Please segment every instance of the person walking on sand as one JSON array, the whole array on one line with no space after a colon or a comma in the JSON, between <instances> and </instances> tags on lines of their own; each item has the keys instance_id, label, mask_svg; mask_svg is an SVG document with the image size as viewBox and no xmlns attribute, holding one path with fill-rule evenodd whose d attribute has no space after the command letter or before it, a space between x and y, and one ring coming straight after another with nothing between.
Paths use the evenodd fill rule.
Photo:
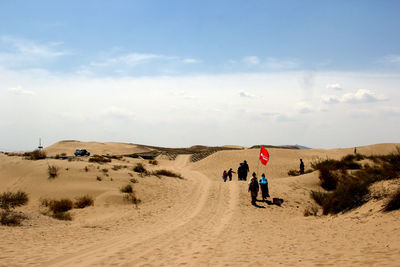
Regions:
<instances>
[{"instance_id":1,"label":"person walking on sand","mask_svg":"<svg viewBox=\"0 0 400 267\"><path fill-rule=\"evenodd\" d=\"M228 177L228 174L225 169L222 175L222 177L224 181L225 183Z\"/></svg>"},{"instance_id":2,"label":"person walking on sand","mask_svg":"<svg viewBox=\"0 0 400 267\"><path fill-rule=\"evenodd\" d=\"M268 181L266 178L264 173L263 173L259 181L260 186L262 195L262 200L265 201L267 197L271 197L269 196Z\"/></svg>"},{"instance_id":3,"label":"person walking on sand","mask_svg":"<svg viewBox=\"0 0 400 267\"><path fill-rule=\"evenodd\" d=\"M247 181L245 180L247 180L247 176L249 171L249 165L248 165L246 160L244 160L242 167L243 165L243 180Z\"/></svg>"},{"instance_id":4,"label":"person walking on sand","mask_svg":"<svg viewBox=\"0 0 400 267\"><path fill-rule=\"evenodd\" d=\"M259 187L258 181L256 175L257 174L253 172L252 177L249 182L249 185L248 192L250 192L251 196L251 203L252 205L256 205L257 195L258 195Z\"/></svg>"},{"instance_id":5,"label":"person walking on sand","mask_svg":"<svg viewBox=\"0 0 400 267\"><path fill-rule=\"evenodd\" d=\"M300 159L300 172L299 170L300 174L304 174L304 164L302 159Z\"/></svg>"},{"instance_id":6,"label":"person walking on sand","mask_svg":"<svg viewBox=\"0 0 400 267\"><path fill-rule=\"evenodd\" d=\"M232 181L232 173L236 173L231 169L233 168L230 168L227 173L229 178L229 181Z\"/></svg>"},{"instance_id":7,"label":"person walking on sand","mask_svg":"<svg viewBox=\"0 0 400 267\"><path fill-rule=\"evenodd\" d=\"M238 179L239 181L243 180L243 163L240 163L240 164L237 171L238 175Z\"/></svg>"}]
</instances>

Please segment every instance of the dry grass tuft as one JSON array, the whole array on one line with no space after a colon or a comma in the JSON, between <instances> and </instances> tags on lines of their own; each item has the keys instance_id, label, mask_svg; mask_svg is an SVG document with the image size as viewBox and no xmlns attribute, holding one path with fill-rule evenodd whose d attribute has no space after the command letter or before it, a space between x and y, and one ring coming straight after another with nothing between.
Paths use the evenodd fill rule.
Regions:
<instances>
[{"instance_id":1,"label":"dry grass tuft","mask_svg":"<svg viewBox=\"0 0 400 267\"><path fill-rule=\"evenodd\" d=\"M151 160L148 162L152 165L158 165L158 161L156 160Z\"/></svg>"},{"instance_id":2,"label":"dry grass tuft","mask_svg":"<svg viewBox=\"0 0 400 267\"><path fill-rule=\"evenodd\" d=\"M104 157L100 155L93 155L93 156L89 158L89 162L93 162L101 164L106 163L112 162L110 158Z\"/></svg>"},{"instance_id":3,"label":"dry grass tuft","mask_svg":"<svg viewBox=\"0 0 400 267\"><path fill-rule=\"evenodd\" d=\"M14 209L16 207L24 205L28 203L28 196L25 192L21 191L19 191L15 193L9 192L5 192L0 195L0 208L6 210Z\"/></svg>"},{"instance_id":4,"label":"dry grass tuft","mask_svg":"<svg viewBox=\"0 0 400 267\"><path fill-rule=\"evenodd\" d=\"M141 201L136 195L133 191L132 193L128 193L124 194L123 199L128 202L133 204L137 207L141 202Z\"/></svg>"},{"instance_id":5,"label":"dry grass tuft","mask_svg":"<svg viewBox=\"0 0 400 267\"><path fill-rule=\"evenodd\" d=\"M400 209L400 188L399 188L396 193L394 193L386 204L385 203L384 211L388 212L391 211Z\"/></svg>"},{"instance_id":6,"label":"dry grass tuft","mask_svg":"<svg viewBox=\"0 0 400 267\"><path fill-rule=\"evenodd\" d=\"M123 193L132 193L133 191L133 189L132 185L128 184L124 186L119 190Z\"/></svg>"},{"instance_id":7,"label":"dry grass tuft","mask_svg":"<svg viewBox=\"0 0 400 267\"><path fill-rule=\"evenodd\" d=\"M150 173L156 176L162 176L173 177L181 179L183 179L183 176L182 178L181 174L173 172L173 171L162 169L154 171L152 173Z\"/></svg>"},{"instance_id":8,"label":"dry grass tuft","mask_svg":"<svg viewBox=\"0 0 400 267\"><path fill-rule=\"evenodd\" d=\"M134 172L141 173L146 173L147 171L142 163L137 163L133 169Z\"/></svg>"},{"instance_id":9,"label":"dry grass tuft","mask_svg":"<svg viewBox=\"0 0 400 267\"><path fill-rule=\"evenodd\" d=\"M88 206L92 206L94 205L94 201L92 197L88 195L84 195L84 196L76 198L75 202L74 203L74 208L78 208L80 209L84 208Z\"/></svg>"},{"instance_id":10,"label":"dry grass tuft","mask_svg":"<svg viewBox=\"0 0 400 267\"><path fill-rule=\"evenodd\" d=\"M312 216L317 216L318 214L319 209L318 206L314 205L313 205L306 207L303 214L305 217Z\"/></svg>"},{"instance_id":11,"label":"dry grass tuft","mask_svg":"<svg viewBox=\"0 0 400 267\"><path fill-rule=\"evenodd\" d=\"M0 224L2 225L13 226L17 226L22 224L20 223L28 217L24 215L24 214L11 211L1 211L0 214Z\"/></svg>"},{"instance_id":12,"label":"dry grass tuft","mask_svg":"<svg viewBox=\"0 0 400 267\"><path fill-rule=\"evenodd\" d=\"M28 152L24 153L25 158L31 160L37 160L46 159L47 156L45 151L41 150L35 150L31 152Z\"/></svg>"},{"instance_id":13,"label":"dry grass tuft","mask_svg":"<svg viewBox=\"0 0 400 267\"><path fill-rule=\"evenodd\" d=\"M0 224L3 225L14 226L19 225L23 220L28 218L22 213L18 213L10 210L16 207L24 205L28 202L28 196L24 191L19 191L15 193L9 192L5 192L0 195L0 208L4 210L0 212Z\"/></svg>"},{"instance_id":14,"label":"dry grass tuft","mask_svg":"<svg viewBox=\"0 0 400 267\"><path fill-rule=\"evenodd\" d=\"M58 176L59 168L58 166L52 165L48 165L48 171L49 179L52 179Z\"/></svg>"}]
</instances>

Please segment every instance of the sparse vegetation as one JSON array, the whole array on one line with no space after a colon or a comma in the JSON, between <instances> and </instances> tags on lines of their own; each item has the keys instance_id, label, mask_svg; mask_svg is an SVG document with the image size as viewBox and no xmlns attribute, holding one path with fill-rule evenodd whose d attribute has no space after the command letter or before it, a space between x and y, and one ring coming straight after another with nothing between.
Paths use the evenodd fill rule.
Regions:
<instances>
[{"instance_id":1,"label":"sparse vegetation","mask_svg":"<svg viewBox=\"0 0 400 267\"><path fill-rule=\"evenodd\" d=\"M134 166L133 171L139 173L143 173L147 172L147 171L142 163L138 163Z\"/></svg>"},{"instance_id":2,"label":"sparse vegetation","mask_svg":"<svg viewBox=\"0 0 400 267\"><path fill-rule=\"evenodd\" d=\"M133 191L132 193L128 193L124 194L123 199L128 202L133 204L137 207L141 202L141 201L136 195Z\"/></svg>"},{"instance_id":3,"label":"sparse vegetation","mask_svg":"<svg viewBox=\"0 0 400 267\"><path fill-rule=\"evenodd\" d=\"M26 217L23 213L19 213L12 211L1 211L0 214L0 224L3 225L12 226L16 226L20 225L23 220L27 219L27 215Z\"/></svg>"},{"instance_id":4,"label":"sparse vegetation","mask_svg":"<svg viewBox=\"0 0 400 267\"><path fill-rule=\"evenodd\" d=\"M76 198L74 205L74 208L78 208L80 209L84 208L88 206L92 206L94 205L94 201L92 197L88 195L84 195L84 196Z\"/></svg>"},{"instance_id":5,"label":"sparse vegetation","mask_svg":"<svg viewBox=\"0 0 400 267\"><path fill-rule=\"evenodd\" d=\"M373 183L379 181L393 179L400 176L400 151L393 153L388 155L372 156L366 156L358 154L345 156L339 161L329 159L315 163L314 167L320 171L321 186L326 189L332 192L311 192L311 196L315 200L317 204L321 205L323 210L323 214L334 214L347 211L360 206L368 201L369 193L369 186ZM363 166L359 163L354 161L368 159L374 162L373 166L366 164ZM356 170L351 172L347 170Z\"/></svg>"},{"instance_id":6,"label":"sparse vegetation","mask_svg":"<svg viewBox=\"0 0 400 267\"><path fill-rule=\"evenodd\" d=\"M90 171L89 170L88 166L85 166L84 171L86 172Z\"/></svg>"},{"instance_id":7,"label":"sparse vegetation","mask_svg":"<svg viewBox=\"0 0 400 267\"><path fill-rule=\"evenodd\" d=\"M65 198L63 199L58 200L48 199L43 199L41 200L41 204L43 207L47 207L49 210L50 211L54 213L54 214L68 211L72 209L74 205L72 200Z\"/></svg>"},{"instance_id":8,"label":"sparse vegetation","mask_svg":"<svg viewBox=\"0 0 400 267\"><path fill-rule=\"evenodd\" d=\"M312 216L317 216L318 214L319 209L318 206L314 205L313 205L306 207L303 214L305 217Z\"/></svg>"},{"instance_id":9,"label":"sparse vegetation","mask_svg":"<svg viewBox=\"0 0 400 267\"><path fill-rule=\"evenodd\" d=\"M103 168L102 171L104 173L108 173L109 170L107 168Z\"/></svg>"},{"instance_id":10,"label":"sparse vegetation","mask_svg":"<svg viewBox=\"0 0 400 267\"><path fill-rule=\"evenodd\" d=\"M31 152L28 152L24 153L25 158L31 160L37 160L46 159L47 156L45 151L41 150L35 150Z\"/></svg>"},{"instance_id":11,"label":"sparse vegetation","mask_svg":"<svg viewBox=\"0 0 400 267\"><path fill-rule=\"evenodd\" d=\"M10 210L20 206L25 205L28 201L28 196L24 191L19 191L15 193L9 192L5 192L0 195L0 208L4 210L0 212L0 224L4 225L13 226L19 225L23 220L28 218L22 213L20 213Z\"/></svg>"},{"instance_id":12,"label":"sparse vegetation","mask_svg":"<svg viewBox=\"0 0 400 267\"><path fill-rule=\"evenodd\" d=\"M157 170L151 173L156 176L158 176L177 177L175 178L183 179L183 176L182 178L181 174L173 172L173 171L162 169L158 170Z\"/></svg>"},{"instance_id":13,"label":"sparse vegetation","mask_svg":"<svg viewBox=\"0 0 400 267\"><path fill-rule=\"evenodd\" d=\"M3 209L7 211L16 207L22 206L28 203L28 196L25 192L21 191L17 191L16 193L9 192L5 192L0 195L0 208Z\"/></svg>"},{"instance_id":14,"label":"sparse vegetation","mask_svg":"<svg viewBox=\"0 0 400 267\"><path fill-rule=\"evenodd\" d=\"M387 203L385 204L384 211L388 212L391 211L400 209L400 187L391 197Z\"/></svg>"},{"instance_id":15,"label":"sparse vegetation","mask_svg":"<svg viewBox=\"0 0 400 267\"><path fill-rule=\"evenodd\" d=\"M59 213L54 213L50 216L52 217L59 220L66 220L71 221L72 219L72 217L70 213L68 212L57 212Z\"/></svg>"},{"instance_id":16,"label":"sparse vegetation","mask_svg":"<svg viewBox=\"0 0 400 267\"><path fill-rule=\"evenodd\" d=\"M96 179L98 181L102 181L102 178L99 176L97 176Z\"/></svg>"},{"instance_id":17,"label":"sparse vegetation","mask_svg":"<svg viewBox=\"0 0 400 267\"><path fill-rule=\"evenodd\" d=\"M94 204L93 198L88 195L84 195L84 196L76 198L75 202L67 198L59 199L61 200L49 199L40 199L40 206L48 209L43 213L56 219L63 220L72 220L72 217L69 211L74 208L78 208L81 209Z\"/></svg>"},{"instance_id":18,"label":"sparse vegetation","mask_svg":"<svg viewBox=\"0 0 400 267\"><path fill-rule=\"evenodd\" d=\"M134 178L131 178L130 181L132 183L138 183L138 180Z\"/></svg>"},{"instance_id":19,"label":"sparse vegetation","mask_svg":"<svg viewBox=\"0 0 400 267\"><path fill-rule=\"evenodd\" d=\"M58 176L59 167L54 165L48 165L48 174L50 179L54 178Z\"/></svg>"},{"instance_id":20,"label":"sparse vegetation","mask_svg":"<svg viewBox=\"0 0 400 267\"><path fill-rule=\"evenodd\" d=\"M109 158L99 155L96 154L89 158L89 162L93 162L101 164L106 163L107 163L111 162L111 158Z\"/></svg>"},{"instance_id":21,"label":"sparse vegetation","mask_svg":"<svg viewBox=\"0 0 400 267\"><path fill-rule=\"evenodd\" d=\"M158 165L158 161L156 160L151 160L148 162L152 165Z\"/></svg>"},{"instance_id":22,"label":"sparse vegetation","mask_svg":"<svg viewBox=\"0 0 400 267\"><path fill-rule=\"evenodd\" d=\"M295 170L296 169L292 169L288 171L288 175L291 176L299 176L300 175L299 171Z\"/></svg>"},{"instance_id":23,"label":"sparse vegetation","mask_svg":"<svg viewBox=\"0 0 400 267\"><path fill-rule=\"evenodd\" d=\"M119 190L123 193L132 193L133 191L132 185L128 184L124 186Z\"/></svg>"}]
</instances>

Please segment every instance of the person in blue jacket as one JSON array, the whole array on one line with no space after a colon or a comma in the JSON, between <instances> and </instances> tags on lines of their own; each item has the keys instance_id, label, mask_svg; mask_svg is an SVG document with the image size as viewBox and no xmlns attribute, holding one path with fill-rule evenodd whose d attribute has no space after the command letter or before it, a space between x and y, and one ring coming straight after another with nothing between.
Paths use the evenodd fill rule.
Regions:
<instances>
[{"instance_id":1,"label":"person in blue jacket","mask_svg":"<svg viewBox=\"0 0 400 267\"><path fill-rule=\"evenodd\" d=\"M264 172L259 180L259 184L261 189L262 196L262 200L265 201L267 197L271 197L269 196L268 181L266 178Z\"/></svg>"}]
</instances>

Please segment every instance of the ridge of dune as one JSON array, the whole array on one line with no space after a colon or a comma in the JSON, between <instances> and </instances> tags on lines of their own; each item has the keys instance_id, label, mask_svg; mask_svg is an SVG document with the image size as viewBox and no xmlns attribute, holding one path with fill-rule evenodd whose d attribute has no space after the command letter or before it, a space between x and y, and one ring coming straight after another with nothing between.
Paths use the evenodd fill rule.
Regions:
<instances>
[{"instance_id":1,"label":"ridge of dune","mask_svg":"<svg viewBox=\"0 0 400 267\"><path fill-rule=\"evenodd\" d=\"M400 241L398 237L400 211L381 213L384 200L372 200L363 206L346 213L333 216L304 217L303 210L313 203L309 195L310 190L319 190L317 171L294 177L287 177L287 170L298 168L299 158L303 158L308 170L311 161L321 158L338 159L353 152L354 148L305 150L269 148L270 161L266 167L258 163L259 149L222 150L194 163L190 162L190 155L179 155L175 160L159 159L156 167L143 159L124 158L104 164L90 163L86 157L70 161L53 159L33 161L0 153L0 188L4 191L24 190L31 196L28 205L18 209L26 213L30 218L20 227L0 226L1 243L0 266L142 266L173 266L180 265L203 266L246 266L289 265L293 266L342 264L346 266L385 265L393 266L400 263ZM282 207L260 203L258 208L251 206L246 182L238 182L236 174L232 182L223 183L221 178L222 170L231 168L235 170L242 160L247 160L251 171L264 172L269 180L271 197L278 197L284 199ZM90 194L96 202L93 207L72 211L74 221L59 221L39 213L39 199L44 197L53 198L65 197L73 199L84 194ZM46 148L47 154L72 153L77 148L92 149L92 154L118 154L143 152L143 147L130 144L63 141ZM131 170L136 163L143 163L148 170L165 169L181 173L185 179L149 176L142 177ZM130 182L133 177L139 182L132 184L142 202L137 208L124 202L120 188ZM384 154L395 152L398 144L376 144L356 148L360 154ZM379 183L374 190L384 190L400 186L400 179ZM60 169L60 175L54 179L48 179L47 170L48 165L57 165Z\"/></svg>"}]
</instances>

